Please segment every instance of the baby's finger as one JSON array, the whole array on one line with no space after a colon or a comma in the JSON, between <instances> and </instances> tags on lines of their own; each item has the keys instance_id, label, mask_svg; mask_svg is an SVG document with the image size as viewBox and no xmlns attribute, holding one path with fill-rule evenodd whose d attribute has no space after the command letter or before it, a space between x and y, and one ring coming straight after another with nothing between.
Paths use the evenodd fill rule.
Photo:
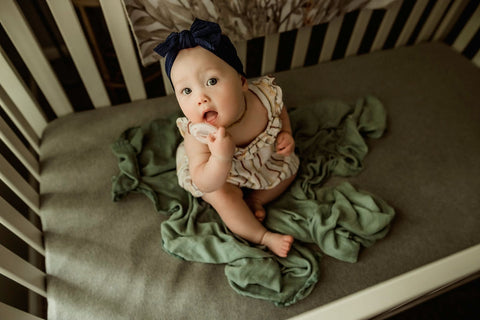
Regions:
<instances>
[{"instance_id":1,"label":"baby's finger","mask_svg":"<svg viewBox=\"0 0 480 320\"><path fill-rule=\"evenodd\" d=\"M209 142L213 143L214 142L218 139L220 139L224 137L225 135L225 131L224 127L220 127L216 132L213 132L209 134Z\"/></svg>"},{"instance_id":2,"label":"baby's finger","mask_svg":"<svg viewBox=\"0 0 480 320\"><path fill-rule=\"evenodd\" d=\"M281 135L282 136L279 136L276 142L276 148L277 150L281 150L288 146L290 144L288 140L285 136Z\"/></svg>"},{"instance_id":3,"label":"baby's finger","mask_svg":"<svg viewBox=\"0 0 480 320\"><path fill-rule=\"evenodd\" d=\"M286 156L291 154L293 150L293 145L289 144L290 145L282 146L277 146L277 154L283 155Z\"/></svg>"},{"instance_id":4,"label":"baby's finger","mask_svg":"<svg viewBox=\"0 0 480 320\"><path fill-rule=\"evenodd\" d=\"M222 138L226 136L226 132L224 127L219 127L216 133L216 135L218 138Z\"/></svg>"},{"instance_id":5,"label":"baby's finger","mask_svg":"<svg viewBox=\"0 0 480 320\"><path fill-rule=\"evenodd\" d=\"M277 153L284 149L285 147L286 146L282 143L277 141L276 148Z\"/></svg>"},{"instance_id":6,"label":"baby's finger","mask_svg":"<svg viewBox=\"0 0 480 320\"><path fill-rule=\"evenodd\" d=\"M212 143L215 142L216 138L215 133L210 133L208 136L208 142Z\"/></svg>"}]
</instances>

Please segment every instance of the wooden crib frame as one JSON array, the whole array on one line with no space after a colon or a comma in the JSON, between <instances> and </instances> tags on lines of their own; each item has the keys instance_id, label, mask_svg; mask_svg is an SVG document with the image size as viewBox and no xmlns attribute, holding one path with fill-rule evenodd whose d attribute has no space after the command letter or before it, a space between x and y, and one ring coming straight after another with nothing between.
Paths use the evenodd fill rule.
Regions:
<instances>
[{"instance_id":1,"label":"wooden crib frame","mask_svg":"<svg viewBox=\"0 0 480 320\"><path fill-rule=\"evenodd\" d=\"M0 273L10 280L3 280L2 290L19 291L14 287L24 287L28 293L24 297L25 307L17 307L0 301L0 319L44 319L47 292L42 231L38 216L41 204L38 183L41 170L37 154L41 143L42 133L48 122L43 105L32 88L19 74L18 68L2 47L0 51L0 102L3 112L0 121L1 156L0 163L0 222L3 226L0 230ZM440 289L448 287L480 272L480 245L468 249L324 306L298 317L298 319L337 318L342 319L369 318L398 310L399 306L412 305ZM295 31L294 46L289 65L291 69L305 66L307 54L313 45L321 41L318 63L384 49L393 26L401 21L398 17L404 1L394 1L386 10L365 9L356 13L347 45L338 40L348 28L342 16L322 26L325 32L311 32L317 27L306 27ZM472 12L466 12L475 1L462 0L446 1L418 0L407 14L393 46L398 47L429 41L443 41L469 58L480 68L480 52L478 48L478 36L480 28L480 5ZM20 7L15 0L1 0L0 5L0 22L44 97L55 118L77 111L67 96L44 53ZM108 107L112 104L72 2L65 0L45 0L61 34L94 108ZM121 0L100 0L101 8L115 49L130 101L148 99L136 53ZM281 34L267 35L264 40L260 74L274 73L281 40ZM248 65L248 41L236 44L242 61ZM376 12L384 13L376 31L368 27ZM373 34L370 47L362 52L360 48L368 33ZM163 71L164 90L168 95L173 92ZM334 54L341 44L345 48L339 57ZM17 251L18 238L24 242ZM418 279L422 279L423 286L417 286ZM12 245L7 243L10 238L15 238ZM320 34L320 39L314 39L313 34Z\"/></svg>"}]
</instances>

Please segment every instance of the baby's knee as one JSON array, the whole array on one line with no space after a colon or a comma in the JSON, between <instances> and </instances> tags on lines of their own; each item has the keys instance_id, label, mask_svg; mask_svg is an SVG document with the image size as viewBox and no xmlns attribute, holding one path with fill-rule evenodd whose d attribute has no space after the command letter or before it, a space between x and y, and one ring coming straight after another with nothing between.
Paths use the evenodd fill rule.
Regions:
<instances>
[{"instance_id":1,"label":"baby's knee","mask_svg":"<svg viewBox=\"0 0 480 320\"><path fill-rule=\"evenodd\" d=\"M203 195L202 199L213 205L217 201L238 201L239 199L243 199L243 191L238 187L228 183L226 183L220 188L213 192L208 193Z\"/></svg>"}]
</instances>

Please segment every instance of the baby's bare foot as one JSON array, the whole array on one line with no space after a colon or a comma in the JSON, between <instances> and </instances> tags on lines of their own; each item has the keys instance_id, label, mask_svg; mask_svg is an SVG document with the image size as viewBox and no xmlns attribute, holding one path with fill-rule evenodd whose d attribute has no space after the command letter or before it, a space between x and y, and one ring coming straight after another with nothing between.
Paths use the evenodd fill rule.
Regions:
<instances>
[{"instance_id":1,"label":"baby's bare foot","mask_svg":"<svg viewBox=\"0 0 480 320\"><path fill-rule=\"evenodd\" d=\"M264 235L261 242L262 245L266 245L271 251L280 257L287 257L289 251L294 240L293 236L288 235L284 235L267 231Z\"/></svg>"},{"instance_id":2,"label":"baby's bare foot","mask_svg":"<svg viewBox=\"0 0 480 320\"><path fill-rule=\"evenodd\" d=\"M263 222L266 216L266 212L260 201L257 200L252 198L245 199L247 204L252 211L254 215L257 219L258 221Z\"/></svg>"}]
</instances>

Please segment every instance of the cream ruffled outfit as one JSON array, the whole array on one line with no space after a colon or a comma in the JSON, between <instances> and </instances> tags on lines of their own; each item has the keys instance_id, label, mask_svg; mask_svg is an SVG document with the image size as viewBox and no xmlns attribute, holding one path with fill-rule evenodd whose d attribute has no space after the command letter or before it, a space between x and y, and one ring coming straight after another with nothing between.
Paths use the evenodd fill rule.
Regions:
<instances>
[{"instance_id":1,"label":"cream ruffled outfit","mask_svg":"<svg viewBox=\"0 0 480 320\"><path fill-rule=\"evenodd\" d=\"M269 189L274 187L297 172L299 165L299 158L293 153L288 156L278 155L275 150L275 144L276 138L282 128L280 116L283 107L282 92L281 88L273 83L274 78L266 76L249 83L249 89L256 94L268 112L268 123L265 130L261 133L247 146L243 148L237 147L234 153L232 167L226 181L234 185L251 189ZM204 194L196 187L191 178L188 161L183 142L177 148L177 175L180 186L187 190L195 197L199 197ZM183 117L177 119L177 125L183 137L186 131L189 123L188 118Z\"/></svg>"}]
</instances>

